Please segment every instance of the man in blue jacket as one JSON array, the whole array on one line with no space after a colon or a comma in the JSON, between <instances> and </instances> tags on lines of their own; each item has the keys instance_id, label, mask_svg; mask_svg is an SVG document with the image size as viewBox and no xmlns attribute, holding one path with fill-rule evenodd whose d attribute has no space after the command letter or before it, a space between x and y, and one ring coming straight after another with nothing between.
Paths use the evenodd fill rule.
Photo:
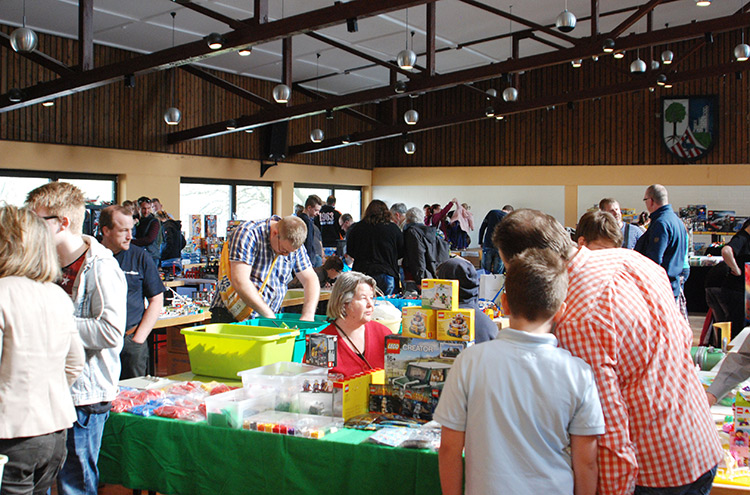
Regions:
<instances>
[{"instance_id":1,"label":"man in blue jacket","mask_svg":"<svg viewBox=\"0 0 750 495\"><path fill-rule=\"evenodd\" d=\"M504 266L497 249L492 242L493 234L497 225L506 215L515 209L510 205L506 205L500 210L494 209L489 211L485 217L480 227L479 234L479 242L482 247L482 267L486 273L499 274L504 271Z\"/></svg>"},{"instance_id":2,"label":"man in blue jacket","mask_svg":"<svg viewBox=\"0 0 750 495\"><path fill-rule=\"evenodd\" d=\"M670 281L676 300L679 296L680 290L680 275L684 267L685 258L687 251L687 240L686 229L683 223L675 213L668 201L668 193L665 187L659 184L653 184L647 188L643 199L650 215L651 221L648 229L636 244L635 250L639 252L664 268Z\"/></svg>"}]
</instances>

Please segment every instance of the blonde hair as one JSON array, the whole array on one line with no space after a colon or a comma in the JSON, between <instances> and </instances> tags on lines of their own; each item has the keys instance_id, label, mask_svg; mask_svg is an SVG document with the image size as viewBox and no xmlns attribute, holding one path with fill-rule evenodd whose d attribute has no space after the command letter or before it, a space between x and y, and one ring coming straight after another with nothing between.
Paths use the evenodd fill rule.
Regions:
<instances>
[{"instance_id":1,"label":"blonde hair","mask_svg":"<svg viewBox=\"0 0 750 495\"><path fill-rule=\"evenodd\" d=\"M60 275L60 268L52 237L44 221L29 209L9 205L0 207L0 277L7 277L14 276L25 277L40 282L51 282L57 280Z\"/></svg>"},{"instance_id":2,"label":"blonde hair","mask_svg":"<svg viewBox=\"0 0 750 495\"><path fill-rule=\"evenodd\" d=\"M338 276L332 290L328 304L326 314L330 320L335 320L346 316L344 306L353 300L357 287L361 284L369 285L373 289L373 293L376 294L376 281L371 277L360 272L350 271L344 272Z\"/></svg>"},{"instance_id":3,"label":"blonde hair","mask_svg":"<svg viewBox=\"0 0 750 495\"><path fill-rule=\"evenodd\" d=\"M67 217L70 222L69 230L74 234L81 235L83 223L85 215L85 198L80 189L72 184L65 182L57 181L45 184L31 191L26 198L26 206L34 210L40 208L44 208L48 210L50 214L62 217Z\"/></svg>"},{"instance_id":4,"label":"blonde hair","mask_svg":"<svg viewBox=\"0 0 750 495\"><path fill-rule=\"evenodd\" d=\"M291 242L293 250L295 250L302 246L307 238L307 227L304 221L300 218L296 216L288 216L281 219L277 225L280 240L287 240Z\"/></svg>"}]
</instances>

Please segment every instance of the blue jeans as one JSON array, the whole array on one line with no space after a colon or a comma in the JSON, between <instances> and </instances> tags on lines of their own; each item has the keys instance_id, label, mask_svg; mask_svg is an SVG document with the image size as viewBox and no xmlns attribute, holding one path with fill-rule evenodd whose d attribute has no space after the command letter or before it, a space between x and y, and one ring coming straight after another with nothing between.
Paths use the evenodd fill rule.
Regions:
<instances>
[{"instance_id":1,"label":"blue jeans","mask_svg":"<svg viewBox=\"0 0 750 495\"><path fill-rule=\"evenodd\" d=\"M636 486L634 495L706 495L710 493L716 471L716 465L713 468L705 473L692 483L686 485L674 487L662 487L664 488L652 487Z\"/></svg>"},{"instance_id":2,"label":"blue jeans","mask_svg":"<svg viewBox=\"0 0 750 495\"><path fill-rule=\"evenodd\" d=\"M499 254L498 250L493 248L483 248L482 263L482 267L486 273L491 274L500 274L504 271L504 266Z\"/></svg>"},{"instance_id":3,"label":"blue jeans","mask_svg":"<svg viewBox=\"0 0 750 495\"><path fill-rule=\"evenodd\" d=\"M372 276L372 277L376 282L378 288L382 291L384 295L390 295L394 293L395 287L395 281L394 277L386 274L380 274Z\"/></svg>"},{"instance_id":4,"label":"blue jeans","mask_svg":"<svg viewBox=\"0 0 750 495\"><path fill-rule=\"evenodd\" d=\"M57 485L59 495L97 495L98 489L99 474L97 464L105 422L109 416L109 412L97 414L83 411L80 407L76 407L77 420L68 431L67 440L67 458L58 476Z\"/></svg>"}]
</instances>

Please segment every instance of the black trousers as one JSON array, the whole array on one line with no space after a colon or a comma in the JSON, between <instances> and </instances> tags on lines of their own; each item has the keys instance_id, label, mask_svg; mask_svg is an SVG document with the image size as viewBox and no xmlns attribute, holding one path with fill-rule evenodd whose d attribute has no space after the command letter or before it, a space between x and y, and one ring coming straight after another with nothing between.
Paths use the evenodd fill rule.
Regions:
<instances>
[{"instance_id":1,"label":"black trousers","mask_svg":"<svg viewBox=\"0 0 750 495\"><path fill-rule=\"evenodd\" d=\"M66 445L66 429L56 432L38 436L12 439L0 439L0 453L6 455L9 459L4 468L0 495L44 495L51 486L62 466L67 454Z\"/></svg>"}]
</instances>

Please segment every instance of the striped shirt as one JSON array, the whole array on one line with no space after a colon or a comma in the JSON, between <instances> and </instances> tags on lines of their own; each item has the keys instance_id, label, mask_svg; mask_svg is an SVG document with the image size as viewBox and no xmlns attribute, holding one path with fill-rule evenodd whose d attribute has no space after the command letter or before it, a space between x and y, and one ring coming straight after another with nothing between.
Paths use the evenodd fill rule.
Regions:
<instances>
[{"instance_id":1,"label":"striped shirt","mask_svg":"<svg viewBox=\"0 0 750 495\"><path fill-rule=\"evenodd\" d=\"M591 365L600 394L607 431L599 440L599 494L604 495L632 495L635 486L672 487L691 483L722 460L722 450L709 410L704 392L689 354L693 335L684 318L679 314L668 279L662 268L636 252L624 249L589 250L583 247L567 266L570 278L565 313L555 331L562 346Z\"/></svg>"},{"instance_id":2,"label":"striped shirt","mask_svg":"<svg viewBox=\"0 0 750 495\"><path fill-rule=\"evenodd\" d=\"M287 290L287 285L293 277L297 273L311 266L310 260L304 248L295 250L287 256L280 256L274 265L273 260L276 255L271 246L270 237L270 222L282 220L278 215L265 220L245 222L232 233L229 241L229 261L238 261L251 266L250 279L259 292L268 275L267 285L260 294L273 312L278 313ZM214 305L224 307L220 297L215 297ZM259 316L257 312L253 312L251 319Z\"/></svg>"}]
</instances>

